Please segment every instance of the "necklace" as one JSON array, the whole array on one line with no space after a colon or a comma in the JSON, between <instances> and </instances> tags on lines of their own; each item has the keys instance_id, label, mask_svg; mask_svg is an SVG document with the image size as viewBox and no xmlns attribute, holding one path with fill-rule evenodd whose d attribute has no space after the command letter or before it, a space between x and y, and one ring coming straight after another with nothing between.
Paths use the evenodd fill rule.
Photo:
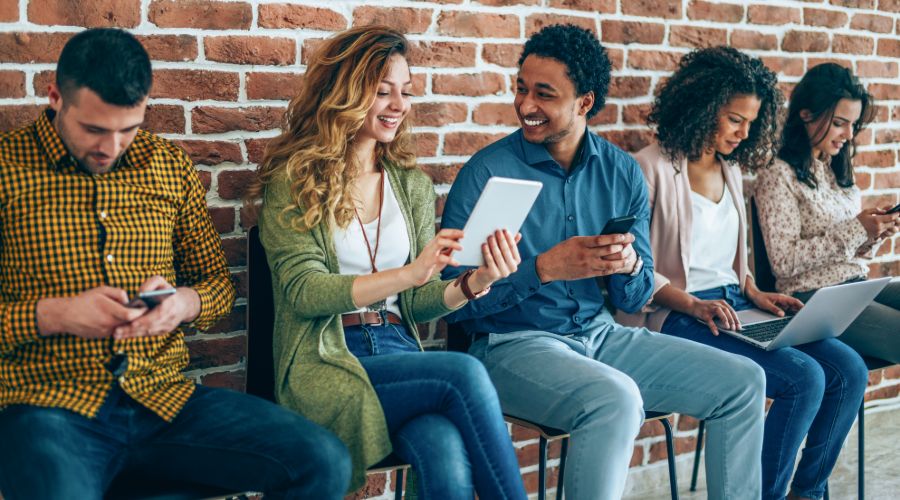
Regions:
<instances>
[{"instance_id":1,"label":"necklace","mask_svg":"<svg viewBox=\"0 0 900 500\"><path fill-rule=\"evenodd\" d=\"M380 178L379 199L377 221L375 243L374 250L370 243L363 223L359 214L358 209L354 207L356 218L359 224L366 247L367 253L369 257L373 274L378 272L376 260L380 242L380 233L382 218L382 209L384 201L384 187L385 183L384 174L384 168L380 169ZM386 300L380 300L366 307L372 311L383 311L386 307Z\"/></svg>"}]
</instances>

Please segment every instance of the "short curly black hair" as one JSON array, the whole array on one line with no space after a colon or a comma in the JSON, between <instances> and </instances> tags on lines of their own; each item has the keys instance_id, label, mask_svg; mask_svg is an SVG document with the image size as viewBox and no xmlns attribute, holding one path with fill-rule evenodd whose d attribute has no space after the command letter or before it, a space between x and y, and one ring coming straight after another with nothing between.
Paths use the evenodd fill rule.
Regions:
<instances>
[{"instance_id":1,"label":"short curly black hair","mask_svg":"<svg viewBox=\"0 0 900 500\"><path fill-rule=\"evenodd\" d=\"M556 59L567 67L567 75L574 85L579 96L590 92L594 92L594 104L587 114L589 120L604 107L610 81L611 64L605 49L591 31L571 24L546 26L530 38L526 43L518 63L520 67L529 55Z\"/></svg>"},{"instance_id":2,"label":"short curly black hair","mask_svg":"<svg viewBox=\"0 0 900 500\"><path fill-rule=\"evenodd\" d=\"M721 108L734 97L740 95L754 95L762 102L756 121L751 124L748 135L733 152L723 158L751 171L770 165L779 146L778 117L785 98L778 88L776 75L764 65L760 59L751 57L731 47L717 46L692 51L682 58L676 71L663 87L654 101L647 121L654 127L661 150L673 161L685 156L692 161L698 160L705 149L713 145L718 126L718 118Z\"/></svg>"}]
</instances>

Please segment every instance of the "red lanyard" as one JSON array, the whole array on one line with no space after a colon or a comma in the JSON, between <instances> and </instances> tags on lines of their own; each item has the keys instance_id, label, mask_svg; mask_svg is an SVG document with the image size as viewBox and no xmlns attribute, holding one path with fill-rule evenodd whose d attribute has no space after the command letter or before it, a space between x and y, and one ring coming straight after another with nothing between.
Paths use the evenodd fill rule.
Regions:
<instances>
[{"instance_id":1,"label":"red lanyard","mask_svg":"<svg viewBox=\"0 0 900 500\"><path fill-rule=\"evenodd\" d=\"M367 237L366 231L357 209L354 206L356 217L361 229L362 235L366 244L367 252L369 256L373 273L378 272L376 265L376 258L380 241L380 234L382 209L384 201L384 186L385 182L384 177L384 168L381 168L380 174L380 184L379 199L375 247L374 248L374 252Z\"/></svg>"}]
</instances>

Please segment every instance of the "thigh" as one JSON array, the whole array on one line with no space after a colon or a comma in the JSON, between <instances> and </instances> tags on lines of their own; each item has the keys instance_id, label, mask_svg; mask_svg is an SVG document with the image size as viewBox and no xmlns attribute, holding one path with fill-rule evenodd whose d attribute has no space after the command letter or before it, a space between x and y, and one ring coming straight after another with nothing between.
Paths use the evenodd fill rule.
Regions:
<instances>
[{"instance_id":1,"label":"thigh","mask_svg":"<svg viewBox=\"0 0 900 500\"><path fill-rule=\"evenodd\" d=\"M818 362L812 357L799 350L790 347L771 351L761 349L725 333L714 336L707 326L697 321L691 316L678 313L671 313L665 322L662 329L663 333L695 342L750 359L764 370L766 378L766 397L775 398L807 391L817 391L820 397L822 390L822 370Z\"/></svg>"},{"instance_id":2,"label":"thigh","mask_svg":"<svg viewBox=\"0 0 900 500\"><path fill-rule=\"evenodd\" d=\"M409 353L386 354L359 358L382 405L389 430L393 433L413 418L430 413L445 413L453 401L471 404L496 403L496 394L484 368L478 360L467 354L455 352L415 352Z\"/></svg>"},{"instance_id":3,"label":"thigh","mask_svg":"<svg viewBox=\"0 0 900 500\"><path fill-rule=\"evenodd\" d=\"M860 355L849 346L835 339L826 339L819 341L800 345L794 347L816 361L820 365L824 375L826 387L838 382L852 393L859 394L863 393L868 382L868 370Z\"/></svg>"},{"instance_id":4,"label":"thigh","mask_svg":"<svg viewBox=\"0 0 900 500\"><path fill-rule=\"evenodd\" d=\"M692 341L650 331L644 328L632 328L617 325L606 337L594 354L595 358L625 373L637 383L645 403L645 409L653 411L674 411L702 418L716 411L725 397L732 397L739 391L761 391L765 384L765 374L757 364L745 357Z\"/></svg>"},{"instance_id":5,"label":"thigh","mask_svg":"<svg viewBox=\"0 0 900 500\"><path fill-rule=\"evenodd\" d=\"M22 498L100 498L107 484L116 472L120 456L125 444L104 432L102 424L65 409L15 405L0 411L0 488L7 500Z\"/></svg>"},{"instance_id":6,"label":"thigh","mask_svg":"<svg viewBox=\"0 0 900 500\"><path fill-rule=\"evenodd\" d=\"M542 336L531 335L490 345L484 339L473 346L472 352L483 361L497 390L504 412L522 418L548 426L571 431L575 426L575 420L588 409L618 406L624 402L636 403L640 409L640 395L634 383L628 376L613 368L586 356L550 333Z\"/></svg>"},{"instance_id":7,"label":"thigh","mask_svg":"<svg viewBox=\"0 0 900 500\"><path fill-rule=\"evenodd\" d=\"M895 310L896 311L900 311L900 279L895 278L883 289L875 299L875 302L882 304Z\"/></svg>"},{"instance_id":8,"label":"thigh","mask_svg":"<svg viewBox=\"0 0 900 500\"><path fill-rule=\"evenodd\" d=\"M161 476L238 489L257 488L263 491L279 487L307 473L309 469L328 463L338 464L346 462L346 448L331 432L313 423L297 413L260 398L229 390L198 386L186 405L174 420L138 446L129 460L129 467L145 469Z\"/></svg>"},{"instance_id":9,"label":"thigh","mask_svg":"<svg viewBox=\"0 0 900 500\"><path fill-rule=\"evenodd\" d=\"M862 355L886 360L895 363L900 363L900 320L900 311L877 300L867 306L838 339L848 345Z\"/></svg>"}]
</instances>

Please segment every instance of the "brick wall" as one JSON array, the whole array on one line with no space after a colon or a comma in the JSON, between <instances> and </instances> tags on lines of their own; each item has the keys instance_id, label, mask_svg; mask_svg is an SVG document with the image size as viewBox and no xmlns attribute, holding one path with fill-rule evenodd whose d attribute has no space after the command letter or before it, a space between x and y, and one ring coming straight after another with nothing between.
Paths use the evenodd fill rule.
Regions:
<instances>
[{"instance_id":1,"label":"brick wall","mask_svg":"<svg viewBox=\"0 0 900 500\"><path fill-rule=\"evenodd\" d=\"M609 50L615 68L608 106L592 122L594 129L626 150L635 151L651 138L643 123L654 89L691 47L727 43L759 56L778 73L786 92L808 68L827 59L852 67L879 101L878 122L861 136L856 175L868 205L900 202L900 0L707 1L687 0L570 0L298 1L282 3L259 0L0 0L0 129L14 128L31 120L46 102L46 89L62 44L82 27L115 26L131 29L147 47L154 61L155 81L146 128L176 141L191 154L209 190L210 209L238 284L240 297L233 314L209 332L190 337L192 376L206 384L243 388L246 352L245 318L246 286L245 230L255 222L241 208L239 199L267 140L274 135L287 101L303 83L304 62L318 39L353 25L382 21L406 30L415 46L410 56L415 88L414 111L420 164L432 177L440 194L446 193L458 169L472 152L514 130L517 122L511 106L517 58L525 38L541 26L567 21L594 30ZM637 443L632 464L639 468L665 461L660 424L646 425ZM900 368L871 374L869 398L875 405L900 403ZM530 492L536 488L536 438L517 428L512 430ZM871 268L871 276L900 275L900 236L883 245ZM679 453L692 449L696 422L688 417L677 419ZM442 348L446 334L441 326L423 328L431 347ZM366 491L374 498L390 489L390 478L374 477Z\"/></svg>"}]
</instances>

